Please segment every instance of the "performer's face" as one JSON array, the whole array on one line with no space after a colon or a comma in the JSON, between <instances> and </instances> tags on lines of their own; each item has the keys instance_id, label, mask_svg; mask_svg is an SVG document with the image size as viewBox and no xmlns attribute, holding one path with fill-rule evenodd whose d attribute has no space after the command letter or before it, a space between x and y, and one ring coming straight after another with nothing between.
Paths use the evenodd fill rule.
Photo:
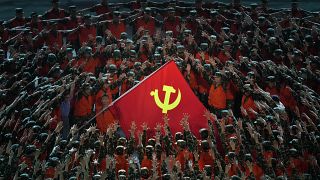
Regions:
<instances>
[{"instance_id":1,"label":"performer's face","mask_svg":"<svg viewBox=\"0 0 320 180\"><path fill-rule=\"evenodd\" d=\"M52 4L52 8L55 9L59 8L58 7L58 2L53 2Z\"/></svg>"},{"instance_id":2,"label":"performer's face","mask_svg":"<svg viewBox=\"0 0 320 180\"><path fill-rule=\"evenodd\" d=\"M215 76L214 79L215 82L217 83L221 83L221 77L219 76Z\"/></svg>"},{"instance_id":3,"label":"performer's face","mask_svg":"<svg viewBox=\"0 0 320 180\"><path fill-rule=\"evenodd\" d=\"M16 12L16 17L19 18L23 18L24 13L22 12L18 12L17 14Z\"/></svg>"},{"instance_id":4,"label":"performer's face","mask_svg":"<svg viewBox=\"0 0 320 180\"><path fill-rule=\"evenodd\" d=\"M103 96L101 100L102 101L102 105L105 107L109 105L110 104L109 100L107 96Z\"/></svg>"}]
</instances>

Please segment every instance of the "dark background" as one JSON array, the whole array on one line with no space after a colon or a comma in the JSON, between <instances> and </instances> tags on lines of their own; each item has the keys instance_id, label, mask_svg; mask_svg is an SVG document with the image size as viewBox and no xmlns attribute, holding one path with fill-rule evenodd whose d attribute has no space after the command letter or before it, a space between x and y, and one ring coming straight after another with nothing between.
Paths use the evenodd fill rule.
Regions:
<instances>
[{"instance_id":1,"label":"dark background","mask_svg":"<svg viewBox=\"0 0 320 180\"><path fill-rule=\"evenodd\" d=\"M18 7L24 8L25 16L29 16L33 10L39 14L41 14L50 8L50 0L0 0L0 20L7 20L11 18L15 15L15 8ZM101 1L99 0L60 0L60 4L62 7L74 4L81 8L82 7L87 7ZM320 11L320 0L300 0L300 4L299 4L301 8L306 9L310 11ZM270 7L275 8L289 8L291 4L291 0L269 0ZM242 4L248 5L253 2L260 3L260 0L242 0ZM125 2L129 0L109 0L109 2ZM228 3L233 0L220 0L220 2L224 2ZM160 1L158 0L152 0L155 1ZM184 0L189 1L191 0Z\"/></svg>"}]
</instances>

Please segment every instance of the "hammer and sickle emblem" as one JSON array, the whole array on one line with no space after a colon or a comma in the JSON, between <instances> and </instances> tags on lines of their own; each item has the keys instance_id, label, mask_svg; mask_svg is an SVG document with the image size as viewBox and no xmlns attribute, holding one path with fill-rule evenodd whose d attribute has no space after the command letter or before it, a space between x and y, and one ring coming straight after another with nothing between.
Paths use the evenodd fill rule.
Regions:
<instances>
[{"instance_id":1,"label":"hammer and sickle emblem","mask_svg":"<svg viewBox=\"0 0 320 180\"><path fill-rule=\"evenodd\" d=\"M176 90L171 86L163 85L163 89L162 89L165 93L164 101L162 103L161 100L159 98L158 93L158 89L156 89L153 91L151 91L150 95L154 97L154 100L157 106L161 109L162 109L162 113L166 114L168 111L173 109L177 107L179 104L181 100L181 93L179 88L178 91L178 95L176 99L173 103L169 104L170 103L170 99L171 93L176 93Z\"/></svg>"}]
</instances>

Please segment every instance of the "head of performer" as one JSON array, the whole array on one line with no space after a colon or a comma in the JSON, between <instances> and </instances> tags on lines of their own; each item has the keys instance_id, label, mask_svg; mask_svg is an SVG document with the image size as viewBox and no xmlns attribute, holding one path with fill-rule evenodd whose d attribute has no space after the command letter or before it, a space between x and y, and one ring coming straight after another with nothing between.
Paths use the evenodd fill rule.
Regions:
<instances>
[{"instance_id":1,"label":"head of performer","mask_svg":"<svg viewBox=\"0 0 320 180\"><path fill-rule=\"evenodd\" d=\"M113 14L113 22L118 23L120 22L120 12L118 11L114 11Z\"/></svg>"},{"instance_id":2,"label":"head of performer","mask_svg":"<svg viewBox=\"0 0 320 180\"><path fill-rule=\"evenodd\" d=\"M292 0L291 6L292 10L297 10L298 8L298 0Z\"/></svg>"},{"instance_id":3,"label":"head of performer","mask_svg":"<svg viewBox=\"0 0 320 180\"><path fill-rule=\"evenodd\" d=\"M103 106L104 107L108 107L110 103L108 95L104 94L101 98L101 102Z\"/></svg>"},{"instance_id":4,"label":"head of performer","mask_svg":"<svg viewBox=\"0 0 320 180\"><path fill-rule=\"evenodd\" d=\"M108 6L108 0L101 0L101 5L106 6Z\"/></svg>"},{"instance_id":5,"label":"head of performer","mask_svg":"<svg viewBox=\"0 0 320 180\"><path fill-rule=\"evenodd\" d=\"M24 16L24 12L22 8L16 8L15 12L16 10L16 18L18 19L22 19Z\"/></svg>"},{"instance_id":6,"label":"head of performer","mask_svg":"<svg viewBox=\"0 0 320 180\"><path fill-rule=\"evenodd\" d=\"M195 3L196 10L197 9L201 9L202 7L203 1L201 0L196 0Z\"/></svg>"},{"instance_id":7,"label":"head of performer","mask_svg":"<svg viewBox=\"0 0 320 180\"><path fill-rule=\"evenodd\" d=\"M0 20L0 32L3 32L4 28L4 21Z\"/></svg>"},{"instance_id":8,"label":"head of performer","mask_svg":"<svg viewBox=\"0 0 320 180\"><path fill-rule=\"evenodd\" d=\"M85 26L90 26L91 24L91 15L90 14L86 14L84 17L84 22Z\"/></svg>"},{"instance_id":9,"label":"head of performer","mask_svg":"<svg viewBox=\"0 0 320 180\"><path fill-rule=\"evenodd\" d=\"M144 9L144 16L143 16L145 20L147 20L151 18L151 8L147 7Z\"/></svg>"},{"instance_id":10,"label":"head of performer","mask_svg":"<svg viewBox=\"0 0 320 180\"><path fill-rule=\"evenodd\" d=\"M38 16L36 12L32 12L30 16L31 20L31 22L37 22Z\"/></svg>"},{"instance_id":11,"label":"head of performer","mask_svg":"<svg viewBox=\"0 0 320 180\"><path fill-rule=\"evenodd\" d=\"M76 6L72 5L73 6L69 6L69 13L71 18L75 18L77 13L76 10Z\"/></svg>"},{"instance_id":12,"label":"head of performer","mask_svg":"<svg viewBox=\"0 0 320 180\"><path fill-rule=\"evenodd\" d=\"M51 1L52 5L52 9L54 10L58 10L59 6L59 0L53 0Z\"/></svg>"},{"instance_id":13,"label":"head of performer","mask_svg":"<svg viewBox=\"0 0 320 180\"><path fill-rule=\"evenodd\" d=\"M175 15L175 11L174 8L170 7L169 9L168 7L168 19L170 20L174 20Z\"/></svg>"},{"instance_id":14,"label":"head of performer","mask_svg":"<svg viewBox=\"0 0 320 180\"><path fill-rule=\"evenodd\" d=\"M261 6L263 9L267 9L268 5L268 0L261 0Z\"/></svg>"},{"instance_id":15,"label":"head of performer","mask_svg":"<svg viewBox=\"0 0 320 180\"><path fill-rule=\"evenodd\" d=\"M216 85L220 85L222 82L222 73L218 71L218 72L215 73L214 77L214 81Z\"/></svg>"}]
</instances>

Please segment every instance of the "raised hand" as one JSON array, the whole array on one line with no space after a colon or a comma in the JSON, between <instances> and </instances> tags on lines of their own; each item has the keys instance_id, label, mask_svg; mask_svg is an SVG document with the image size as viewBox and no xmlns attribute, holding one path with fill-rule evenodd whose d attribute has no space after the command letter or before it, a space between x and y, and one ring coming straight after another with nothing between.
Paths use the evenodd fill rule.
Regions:
<instances>
[{"instance_id":1,"label":"raised hand","mask_svg":"<svg viewBox=\"0 0 320 180\"><path fill-rule=\"evenodd\" d=\"M241 131L243 128L243 123L241 118L239 118L237 122L238 127Z\"/></svg>"},{"instance_id":2,"label":"raised hand","mask_svg":"<svg viewBox=\"0 0 320 180\"><path fill-rule=\"evenodd\" d=\"M180 123L184 129L184 130L189 131L190 130L189 125L188 118L189 120L190 115L186 113L184 113L183 116L183 118L182 118Z\"/></svg>"},{"instance_id":3,"label":"raised hand","mask_svg":"<svg viewBox=\"0 0 320 180\"><path fill-rule=\"evenodd\" d=\"M100 132L99 135L99 141L102 146L104 142L104 134Z\"/></svg>"},{"instance_id":4,"label":"raised hand","mask_svg":"<svg viewBox=\"0 0 320 180\"><path fill-rule=\"evenodd\" d=\"M73 125L70 130L71 135L74 136L75 134L78 130L77 125Z\"/></svg>"},{"instance_id":5,"label":"raised hand","mask_svg":"<svg viewBox=\"0 0 320 180\"><path fill-rule=\"evenodd\" d=\"M155 136L156 142L156 143L160 143L161 133L160 131L157 131Z\"/></svg>"},{"instance_id":6,"label":"raised hand","mask_svg":"<svg viewBox=\"0 0 320 180\"><path fill-rule=\"evenodd\" d=\"M233 152L235 149L236 145L234 141L232 140L230 140L229 143L232 150Z\"/></svg>"},{"instance_id":7,"label":"raised hand","mask_svg":"<svg viewBox=\"0 0 320 180\"><path fill-rule=\"evenodd\" d=\"M230 163L226 165L225 168L225 174L229 174L228 173L231 168L231 164Z\"/></svg>"},{"instance_id":8,"label":"raised hand","mask_svg":"<svg viewBox=\"0 0 320 180\"><path fill-rule=\"evenodd\" d=\"M86 131L88 132L86 133L91 133L95 132L96 128L96 126L95 125L91 125Z\"/></svg>"},{"instance_id":9,"label":"raised hand","mask_svg":"<svg viewBox=\"0 0 320 180\"><path fill-rule=\"evenodd\" d=\"M144 131L147 131L149 129L148 125L144 122L141 126Z\"/></svg>"},{"instance_id":10,"label":"raised hand","mask_svg":"<svg viewBox=\"0 0 320 180\"><path fill-rule=\"evenodd\" d=\"M252 162L247 161L246 164L250 172L252 172L253 168L253 166Z\"/></svg>"},{"instance_id":11,"label":"raised hand","mask_svg":"<svg viewBox=\"0 0 320 180\"><path fill-rule=\"evenodd\" d=\"M240 107L241 112L244 116L248 116L248 115L247 111L243 108L243 106Z\"/></svg>"},{"instance_id":12,"label":"raised hand","mask_svg":"<svg viewBox=\"0 0 320 180\"><path fill-rule=\"evenodd\" d=\"M84 143L86 139L86 135L84 133L80 135L80 143L81 145L84 144Z\"/></svg>"},{"instance_id":13,"label":"raised hand","mask_svg":"<svg viewBox=\"0 0 320 180\"><path fill-rule=\"evenodd\" d=\"M225 131L225 121L226 120L222 119L219 121L222 133L226 132Z\"/></svg>"},{"instance_id":14,"label":"raised hand","mask_svg":"<svg viewBox=\"0 0 320 180\"><path fill-rule=\"evenodd\" d=\"M221 162L218 160L216 162L219 170L221 173L222 169Z\"/></svg>"},{"instance_id":15,"label":"raised hand","mask_svg":"<svg viewBox=\"0 0 320 180\"><path fill-rule=\"evenodd\" d=\"M136 128L136 123L133 121L130 128L130 133L131 137L134 137L135 132L137 127Z\"/></svg>"},{"instance_id":16,"label":"raised hand","mask_svg":"<svg viewBox=\"0 0 320 180\"><path fill-rule=\"evenodd\" d=\"M63 123L61 120L57 125L54 131L56 133L60 133L60 132L63 127Z\"/></svg>"},{"instance_id":17,"label":"raised hand","mask_svg":"<svg viewBox=\"0 0 320 180\"><path fill-rule=\"evenodd\" d=\"M164 125L168 127L169 125L169 120L170 120L167 114L166 113L163 117Z\"/></svg>"},{"instance_id":18,"label":"raised hand","mask_svg":"<svg viewBox=\"0 0 320 180\"><path fill-rule=\"evenodd\" d=\"M253 134L253 129L250 123L247 122L246 125L247 125L247 129L250 135L252 136Z\"/></svg>"},{"instance_id":19,"label":"raised hand","mask_svg":"<svg viewBox=\"0 0 320 180\"><path fill-rule=\"evenodd\" d=\"M112 131L113 133L117 131L119 127L119 124L118 123L114 123L112 126Z\"/></svg>"},{"instance_id":20,"label":"raised hand","mask_svg":"<svg viewBox=\"0 0 320 180\"><path fill-rule=\"evenodd\" d=\"M205 110L204 114L204 118L205 116L207 120L210 120L212 118L212 114L209 112L211 111Z\"/></svg>"}]
</instances>

